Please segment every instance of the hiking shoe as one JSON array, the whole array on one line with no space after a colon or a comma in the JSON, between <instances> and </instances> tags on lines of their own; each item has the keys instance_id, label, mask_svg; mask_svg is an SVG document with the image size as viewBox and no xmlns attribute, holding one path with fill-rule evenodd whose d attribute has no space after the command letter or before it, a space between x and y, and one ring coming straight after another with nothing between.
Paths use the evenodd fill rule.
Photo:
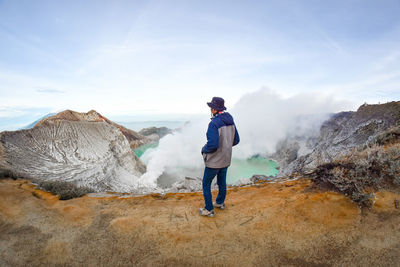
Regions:
<instances>
[{"instance_id":1,"label":"hiking shoe","mask_svg":"<svg viewBox=\"0 0 400 267\"><path fill-rule=\"evenodd\" d=\"M213 203L213 206L222 210L224 210L226 208L224 203L221 204Z\"/></svg>"},{"instance_id":2,"label":"hiking shoe","mask_svg":"<svg viewBox=\"0 0 400 267\"><path fill-rule=\"evenodd\" d=\"M199 210L199 214L203 216L214 217L215 215L215 214L214 210L208 211L208 210L204 208L200 208Z\"/></svg>"}]
</instances>

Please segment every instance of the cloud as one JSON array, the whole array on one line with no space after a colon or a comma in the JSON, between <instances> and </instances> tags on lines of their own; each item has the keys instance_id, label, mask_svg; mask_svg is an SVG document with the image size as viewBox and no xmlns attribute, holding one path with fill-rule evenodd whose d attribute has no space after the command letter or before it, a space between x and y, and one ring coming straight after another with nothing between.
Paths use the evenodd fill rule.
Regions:
<instances>
[{"instance_id":1,"label":"cloud","mask_svg":"<svg viewBox=\"0 0 400 267\"><path fill-rule=\"evenodd\" d=\"M34 87L35 90L36 88L36 92L41 93L57 94L61 94L66 93L65 91L53 88L43 87Z\"/></svg>"},{"instance_id":2,"label":"cloud","mask_svg":"<svg viewBox=\"0 0 400 267\"><path fill-rule=\"evenodd\" d=\"M376 63L373 66L373 70L378 71L380 71L388 69L390 67L392 67L393 68L395 64L400 62L400 50L396 50L386 55L380 59L378 59Z\"/></svg>"}]
</instances>

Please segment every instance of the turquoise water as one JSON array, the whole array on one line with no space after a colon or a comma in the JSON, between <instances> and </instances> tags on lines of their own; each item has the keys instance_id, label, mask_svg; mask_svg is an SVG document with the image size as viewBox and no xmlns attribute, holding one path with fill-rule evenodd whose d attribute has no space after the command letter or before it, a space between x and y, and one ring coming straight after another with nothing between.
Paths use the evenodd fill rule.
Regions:
<instances>
[{"instance_id":1,"label":"turquoise water","mask_svg":"<svg viewBox=\"0 0 400 267\"><path fill-rule=\"evenodd\" d=\"M276 176L279 171L279 165L274 161L263 157L257 156L258 157L253 157L249 159L239 159L233 158L232 161L231 166L228 168L227 181L228 184L232 184L242 178L249 178L255 175Z\"/></svg>"},{"instance_id":2,"label":"turquoise water","mask_svg":"<svg viewBox=\"0 0 400 267\"><path fill-rule=\"evenodd\" d=\"M248 159L241 159L233 158L230 167L228 168L227 181L228 184L233 184L237 181L242 178L250 178L254 175L276 176L279 171L279 165L275 161L259 156L255 156ZM158 142L155 143L147 144L134 149L135 154L140 158L146 150L150 148L155 148L158 146ZM199 171L199 177L203 175L203 170Z\"/></svg>"},{"instance_id":3,"label":"turquoise water","mask_svg":"<svg viewBox=\"0 0 400 267\"><path fill-rule=\"evenodd\" d=\"M147 149L151 148L155 148L157 147L159 143L157 142L153 142L155 143L151 143L140 146L137 148L133 150L136 155L140 158L144 153Z\"/></svg>"}]
</instances>

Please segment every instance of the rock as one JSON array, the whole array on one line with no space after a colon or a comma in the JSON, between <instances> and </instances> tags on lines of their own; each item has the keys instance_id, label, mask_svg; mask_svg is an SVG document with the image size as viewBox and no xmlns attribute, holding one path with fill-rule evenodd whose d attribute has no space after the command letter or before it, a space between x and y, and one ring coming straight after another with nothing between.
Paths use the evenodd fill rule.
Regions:
<instances>
[{"instance_id":1,"label":"rock","mask_svg":"<svg viewBox=\"0 0 400 267\"><path fill-rule=\"evenodd\" d=\"M376 105L363 105L355 112L343 112L333 115L326 121L321 126L318 136L306 137L289 137L278 144L277 151L271 157L278 162L281 167L279 176L283 176L298 172L302 173L311 171L321 164L328 163L344 155L356 147L367 144L377 135L391 127L400 123L400 102L391 102L386 104ZM309 149L308 153L299 154L299 151L302 146Z\"/></svg>"},{"instance_id":2,"label":"rock","mask_svg":"<svg viewBox=\"0 0 400 267\"><path fill-rule=\"evenodd\" d=\"M255 183L249 178L242 178L240 179L233 184L233 186L239 187L249 185L251 185Z\"/></svg>"},{"instance_id":3,"label":"rock","mask_svg":"<svg viewBox=\"0 0 400 267\"><path fill-rule=\"evenodd\" d=\"M139 135L140 134L149 138L153 140L157 141L166 135L171 133L174 132L170 129L166 127L148 127L150 128L145 128L139 131Z\"/></svg>"},{"instance_id":4,"label":"rock","mask_svg":"<svg viewBox=\"0 0 400 267\"><path fill-rule=\"evenodd\" d=\"M254 175L250 178L250 182L251 181L254 183L266 181L270 181L276 179L276 177L274 176L257 175L256 175Z\"/></svg>"},{"instance_id":5,"label":"rock","mask_svg":"<svg viewBox=\"0 0 400 267\"><path fill-rule=\"evenodd\" d=\"M173 184L168 190L168 192L176 193L177 192L195 192L202 191L202 179L200 178L185 177L184 181L179 181ZM211 188L213 190L218 188L217 184L216 183L216 178L215 178L212 183Z\"/></svg>"},{"instance_id":6,"label":"rock","mask_svg":"<svg viewBox=\"0 0 400 267\"><path fill-rule=\"evenodd\" d=\"M21 173L34 177L39 180L52 181L62 181L71 182L79 186L85 186L95 191L109 191L130 192L134 186L135 179L145 172L146 167L133 153L126 137L120 129L105 121L100 122L56 120L47 123L43 122L28 130L22 130L11 132L2 132L0 136L3 152L3 163L11 168L13 172Z\"/></svg>"}]
</instances>

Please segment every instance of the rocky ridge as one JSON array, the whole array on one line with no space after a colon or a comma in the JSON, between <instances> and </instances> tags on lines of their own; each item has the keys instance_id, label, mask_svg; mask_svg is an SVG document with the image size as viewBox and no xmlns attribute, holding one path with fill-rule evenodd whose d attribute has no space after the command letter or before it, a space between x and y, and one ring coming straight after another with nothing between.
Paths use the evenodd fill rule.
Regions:
<instances>
[{"instance_id":1,"label":"rocky ridge","mask_svg":"<svg viewBox=\"0 0 400 267\"><path fill-rule=\"evenodd\" d=\"M280 173L281 178L287 176L292 177L301 176L310 178L318 187L343 193L361 206L371 207L375 200L374 192L382 188L396 192L400 192L400 102L392 102L380 105L363 105L355 112L342 112L334 115L328 120L323 123L317 136L287 138L279 144L279 148L273 157L279 161L281 166ZM305 147L309 149L309 153L301 154L299 149Z\"/></svg>"},{"instance_id":2,"label":"rocky ridge","mask_svg":"<svg viewBox=\"0 0 400 267\"><path fill-rule=\"evenodd\" d=\"M152 140L143 135L140 134L132 130L128 129L123 126L111 121L93 109L86 113L82 113L70 110L65 110L53 116L48 117L41 120L34 125L34 127L39 127L43 125L48 125L53 123L57 121L77 121L100 122L104 122L118 128L127 139L130 145L133 149L144 144L151 142Z\"/></svg>"},{"instance_id":3,"label":"rocky ridge","mask_svg":"<svg viewBox=\"0 0 400 267\"><path fill-rule=\"evenodd\" d=\"M141 129L139 132L139 134L144 136L154 141L154 142L157 141L168 134L170 134L174 131L166 127L149 127L147 128Z\"/></svg>"},{"instance_id":4,"label":"rocky ridge","mask_svg":"<svg viewBox=\"0 0 400 267\"><path fill-rule=\"evenodd\" d=\"M135 180L145 172L146 167L132 151L132 142L136 142L140 136L134 132L120 127L94 111L86 113L79 113L71 111L60 112L55 116L44 119L36 124L32 129L0 133L0 167L26 177L31 177L41 181L64 181L87 187L95 191L110 191L131 192L135 186ZM131 136L131 143L127 140Z\"/></svg>"},{"instance_id":5,"label":"rocky ridge","mask_svg":"<svg viewBox=\"0 0 400 267\"><path fill-rule=\"evenodd\" d=\"M283 176L290 175L294 173L306 173L310 172L320 165L331 162L345 155L355 148L366 144L379 134L390 128L400 124L400 101L383 104L372 105L364 104L355 112L342 112L331 116L328 120L323 123L317 136L306 137L288 138L279 143L277 148L277 152L270 156L280 164L280 171L279 176ZM299 153L301 148L309 153Z\"/></svg>"}]
</instances>

